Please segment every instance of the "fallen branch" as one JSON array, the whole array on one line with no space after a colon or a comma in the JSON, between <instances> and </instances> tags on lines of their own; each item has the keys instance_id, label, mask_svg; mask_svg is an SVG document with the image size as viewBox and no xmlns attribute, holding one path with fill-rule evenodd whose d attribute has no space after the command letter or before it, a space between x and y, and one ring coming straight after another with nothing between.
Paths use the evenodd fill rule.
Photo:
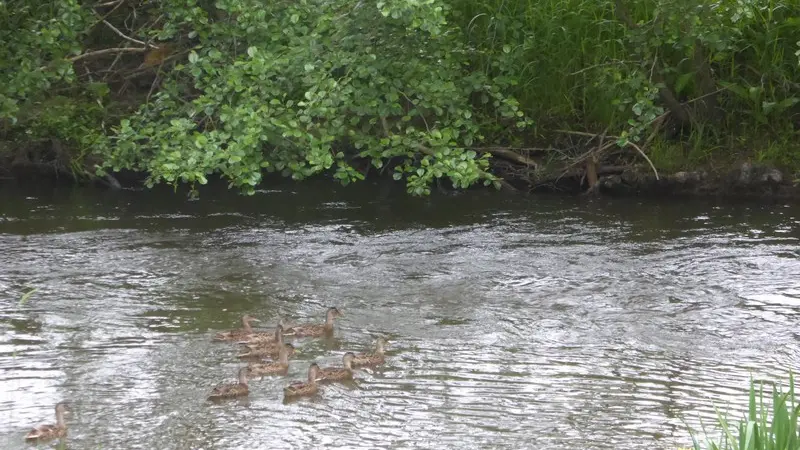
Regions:
<instances>
[{"instance_id":1,"label":"fallen branch","mask_svg":"<svg viewBox=\"0 0 800 450\"><path fill-rule=\"evenodd\" d=\"M496 156L524 165L528 167L532 167L535 169L539 167L538 162L532 159L527 157L507 148L494 148L490 147L481 149L482 150Z\"/></svg>"}]
</instances>

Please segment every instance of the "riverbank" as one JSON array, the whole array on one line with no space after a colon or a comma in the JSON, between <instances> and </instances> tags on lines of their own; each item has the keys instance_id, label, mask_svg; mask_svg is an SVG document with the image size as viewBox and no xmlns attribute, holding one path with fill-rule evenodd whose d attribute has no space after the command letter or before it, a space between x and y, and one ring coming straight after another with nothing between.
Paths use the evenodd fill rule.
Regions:
<instances>
[{"instance_id":1,"label":"riverbank","mask_svg":"<svg viewBox=\"0 0 800 450\"><path fill-rule=\"evenodd\" d=\"M522 165L519 161L534 161L522 159L515 161L494 157L491 171L503 178L502 191L517 194L530 194L545 193L571 196L586 195L668 197L708 197L793 200L800 200L800 179L790 171L747 161L728 166L699 168L695 170L655 171L649 165L588 165L565 169L563 164L539 165L534 162ZM0 189L4 184L24 185L44 182L67 186L76 184L101 186L109 189L138 188L143 186L146 174L126 170L102 177L93 176L87 169L78 169L58 152L37 151L19 156L0 155ZM439 187L444 188L449 183L441 183ZM275 174L273 178L283 178Z\"/></svg>"},{"instance_id":2,"label":"riverbank","mask_svg":"<svg viewBox=\"0 0 800 450\"><path fill-rule=\"evenodd\" d=\"M519 191L559 193L570 195L583 195L587 194L616 196L701 197L767 198L784 199L800 199L800 183L789 174L772 166L744 162L739 165L720 169L704 168L688 171L654 172L651 167L639 165L625 166L599 166L594 169L594 176L591 170L564 170L560 168L544 168L537 171L516 171L507 165L500 165L500 174Z\"/></svg>"}]
</instances>

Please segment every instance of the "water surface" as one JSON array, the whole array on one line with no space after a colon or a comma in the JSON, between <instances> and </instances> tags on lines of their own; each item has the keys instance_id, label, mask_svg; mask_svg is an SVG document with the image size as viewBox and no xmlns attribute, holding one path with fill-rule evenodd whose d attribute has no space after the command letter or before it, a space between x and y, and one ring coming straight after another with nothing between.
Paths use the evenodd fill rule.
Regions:
<instances>
[{"instance_id":1,"label":"water surface","mask_svg":"<svg viewBox=\"0 0 800 450\"><path fill-rule=\"evenodd\" d=\"M382 184L340 189L328 182L276 185L250 198L212 189L193 203L169 192L108 192L79 189L0 190L0 449L26 448L21 438L33 424L52 421L53 404L66 398L74 403L66 448L217 449L276 448L425 448L672 449L690 443L686 427L713 419L715 404L737 414L746 407L748 379L785 382L788 369L800 370L800 209L791 206L627 199L592 200L544 196L517 198L482 191L415 200ZM327 305L336 305L345 313L332 340L295 340L302 352L291 361L289 376L253 381L248 400L211 404L204 399L216 383L233 380L239 365L233 345L210 342L215 332L236 327L242 314L253 314L270 326L282 315L298 321L320 321ZM291 379L303 379L310 361L337 366L344 352L368 349L377 335L390 338L388 363L380 369L359 371L354 386L327 385L316 398L283 405L281 390ZM20 295L34 287L38 290L21 306Z\"/></svg>"}]
</instances>

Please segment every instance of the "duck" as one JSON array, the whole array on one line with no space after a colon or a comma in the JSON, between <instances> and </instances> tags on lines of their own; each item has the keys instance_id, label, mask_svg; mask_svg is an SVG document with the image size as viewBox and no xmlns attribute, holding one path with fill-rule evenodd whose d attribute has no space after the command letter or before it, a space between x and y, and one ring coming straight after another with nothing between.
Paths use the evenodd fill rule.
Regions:
<instances>
[{"instance_id":1,"label":"duck","mask_svg":"<svg viewBox=\"0 0 800 450\"><path fill-rule=\"evenodd\" d=\"M289 336L293 334L293 333L285 331L285 322L281 317L274 332L254 332L247 336L246 337L246 342L252 344L256 343L269 342L276 342L280 339L278 335L280 329L280 333L284 336Z\"/></svg>"},{"instance_id":2,"label":"duck","mask_svg":"<svg viewBox=\"0 0 800 450\"><path fill-rule=\"evenodd\" d=\"M50 424L40 425L34 428L26 435L25 440L28 441L38 441L49 440L66 436L67 432L67 428L64 418L64 414L70 411L69 405L65 402L60 402L55 405L56 425Z\"/></svg>"},{"instance_id":3,"label":"duck","mask_svg":"<svg viewBox=\"0 0 800 450\"><path fill-rule=\"evenodd\" d=\"M248 343L247 341L241 342L248 348L247 352L237 355L238 358L243 359L259 357L259 358L267 356L273 358L279 357L280 350L284 347L283 330L282 326L279 324L275 332L275 342L264 342ZM293 346L289 353L290 355L294 354L294 348Z\"/></svg>"},{"instance_id":4,"label":"duck","mask_svg":"<svg viewBox=\"0 0 800 450\"><path fill-rule=\"evenodd\" d=\"M387 341L382 337L376 339L375 352L363 352L356 355L355 356L352 362L353 367L372 366L383 364L385 361L384 349Z\"/></svg>"},{"instance_id":5,"label":"duck","mask_svg":"<svg viewBox=\"0 0 800 450\"><path fill-rule=\"evenodd\" d=\"M241 340L245 339L253 333L250 323L253 322L259 322L259 320L249 315L244 315L241 320L242 320L243 328L217 333L214 338L215 341L224 341Z\"/></svg>"},{"instance_id":6,"label":"duck","mask_svg":"<svg viewBox=\"0 0 800 450\"><path fill-rule=\"evenodd\" d=\"M285 375L288 371L288 367L289 363L288 358L289 351L294 352L295 349L293 345L288 343L279 349L278 361L257 363L250 363L247 368L249 378L262 377L266 375Z\"/></svg>"},{"instance_id":7,"label":"duck","mask_svg":"<svg viewBox=\"0 0 800 450\"><path fill-rule=\"evenodd\" d=\"M318 391L317 379L319 378L319 374L320 368L317 363L313 363L309 366L308 373L308 382L303 382L297 381L284 388L284 400L304 396L310 396L316 394Z\"/></svg>"},{"instance_id":8,"label":"duck","mask_svg":"<svg viewBox=\"0 0 800 450\"><path fill-rule=\"evenodd\" d=\"M334 319L345 316L335 307L330 307L327 311L325 324L305 324L293 326L285 331L292 333L296 337L317 337L325 335L329 335L333 333L334 326Z\"/></svg>"},{"instance_id":9,"label":"duck","mask_svg":"<svg viewBox=\"0 0 800 450\"><path fill-rule=\"evenodd\" d=\"M248 367L242 367L238 373L238 382L236 383L222 384L215 387L207 399L211 400L239 397L249 395L249 389L247 376L248 372Z\"/></svg>"},{"instance_id":10,"label":"duck","mask_svg":"<svg viewBox=\"0 0 800 450\"><path fill-rule=\"evenodd\" d=\"M352 363L355 358L355 354L351 352L344 353L342 360L343 362L343 367L331 367L321 368L319 376L322 381L336 381L349 380L353 378L353 372Z\"/></svg>"}]
</instances>

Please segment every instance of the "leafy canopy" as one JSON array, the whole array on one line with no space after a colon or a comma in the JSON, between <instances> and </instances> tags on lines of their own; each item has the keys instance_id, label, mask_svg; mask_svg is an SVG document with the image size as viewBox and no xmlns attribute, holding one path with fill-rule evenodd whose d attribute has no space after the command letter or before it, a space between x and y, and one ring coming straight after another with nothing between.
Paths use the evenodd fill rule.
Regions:
<instances>
[{"instance_id":1,"label":"leafy canopy","mask_svg":"<svg viewBox=\"0 0 800 450\"><path fill-rule=\"evenodd\" d=\"M162 3L171 21L158 30L161 38L171 38L179 30L196 41L183 63L172 69L157 95L108 135L97 135L95 149L105 156L105 169L131 169L149 172L148 184L181 182L205 184L210 174L218 173L248 194L261 182L263 168L299 180L328 171L344 185L362 179L368 167L358 167L365 160L375 169L383 170L390 164L395 179L405 179L410 194L425 195L434 181L447 177L455 187L464 188L478 182L499 184L497 178L489 172L488 154L480 155L469 148L482 139L481 121L498 121L523 128L527 123L515 100L502 95L503 88L482 72L469 71L470 51L463 43L459 32L446 22L446 5L438 0L346 1L301 0L289 2L264 2L257 0L217 0L212 8L202 8L199 2L188 0Z\"/></svg>"}]
</instances>

